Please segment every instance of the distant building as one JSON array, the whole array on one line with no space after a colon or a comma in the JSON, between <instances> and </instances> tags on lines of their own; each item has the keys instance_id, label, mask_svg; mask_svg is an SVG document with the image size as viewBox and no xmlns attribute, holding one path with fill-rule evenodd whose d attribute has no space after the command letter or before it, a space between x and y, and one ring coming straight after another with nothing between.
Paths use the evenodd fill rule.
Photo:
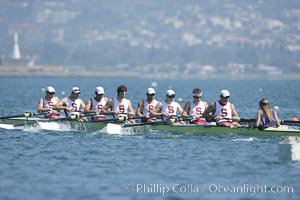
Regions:
<instances>
[{"instance_id":1,"label":"distant building","mask_svg":"<svg viewBox=\"0 0 300 200\"><path fill-rule=\"evenodd\" d=\"M0 64L4 66L21 66L26 67L28 65L29 61L30 60L26 59L22 58L22 57L19 45L18 37L18 33L14 33L14 41L13 52L11 56L9 57L4 56L6 55L2 55L1 58Z\"/></svg>"}]
</instances>

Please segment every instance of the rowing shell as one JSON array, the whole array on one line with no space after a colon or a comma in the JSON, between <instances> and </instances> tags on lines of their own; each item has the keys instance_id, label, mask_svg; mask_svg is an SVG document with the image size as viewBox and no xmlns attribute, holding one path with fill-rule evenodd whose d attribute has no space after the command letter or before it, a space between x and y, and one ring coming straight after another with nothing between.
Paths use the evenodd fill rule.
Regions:
<instances>
[{"instance_id":1,"label":"rowing shell","mask_svg":"<svg viewBox=\"0 0 300 200\"><path fill-rule=\"evenodd\" d=\"M189 133L198 134L244 134L248 135L267 136L300 136L300 129L299 127L283 125L277 128L275 127L270 127L263 129L248 127L233 128L221 126L200 125L190 124L182 124L184 125L178 124L179 125L175 124L171 125L151 125L150 129L154 130L166 132L171 132L177 134Z\"/></svg>"},{"instance_id":2,"label":"rowing shell","mask_svg":"<svg viewBox=\"0 0 300 200\"><path fill-rule=\"evenodd\" d=\"M0 128L9 129L18 129L20 125L24 124L24 120L26 125L32 126L38 124L41 129L50 130L63 130L67 127L72 130L79 131L99 130L106 127L107 133L116 134L121 133L127 129L134 127L134 130L148 129L155 130L163 132L170 132L176 134L183 134L187 133L200 134L241 134L263 136L300 136L300 126L294 126L282 125L278 128L272 127L266 128L262 130L261 129L248 127L234 128L211 125L180 124L167 125L163 124L158 124L157 122L151 123L126 124L122 123L108 123L104 121L92 121L84 122L75 120L53 121L43 118L28 118L20 117L16 118L2 119L7 124L0 124Z\"/></svg>"},{"instance_id":3,"label":"rowing shell","mask_svg":"<svg viewBox=\"0 0 300 200\"><path fill-rule=\"evenodd\" d=\"M28 118L22 117L18 117L16 118L3 119L1 120L5 123L1 124L0 123L0 128L7 129L22 129L22 127L27 126L37 126L42 129L47 130L59 131L68 130L98 130L103 129L106 125L106 123L101 121L91 121L87 122L75 120L65 120L42 118L34 117Z\"/></svg>"}]
</instances>

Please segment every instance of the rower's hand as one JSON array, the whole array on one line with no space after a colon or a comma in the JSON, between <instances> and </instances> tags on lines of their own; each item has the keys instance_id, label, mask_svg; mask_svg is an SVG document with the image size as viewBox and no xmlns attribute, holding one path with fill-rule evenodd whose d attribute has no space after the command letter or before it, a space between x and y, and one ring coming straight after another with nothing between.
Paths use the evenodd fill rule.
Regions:
<instances>
[{"instance_id":1,"label":"rower's hand","mask_svg":"<svg viewBox=\"0 0 300 200\"><path fill-rule=\"evenodd\" d=\"M169 113L165 112L161 114L165 116L167 117L171 116Z\"/></svg>"},{"instance_id":2,"label":"rower's hand","mask_svg":"<svg viewBox=\"0 0 300 200\"><path fill-rule=\"evenodd\" d=\"M232 121L238 122L240 119L237 117L232 117Z\"/></svg>"},{"instance_id":3,"label":"rower's hand","mask_svg":"<svg viewBox=\"0 0 300 200\"><path fill-rule=\"evenodd\" d=\"M72 112L73 111L73 107L66 107L65 110L69 111L67 112Z\"/></svg>"},{"instance_id":4,"label":"rower's hand","mask_svg":"<svg viewBox=\"0 0 300 200\"><path fill-rule=\"evenodd\" d=\"M218 121L223 118L220 116L215 116L214 120L215 119L217 121Z\"/></svg>"}]
</instances>

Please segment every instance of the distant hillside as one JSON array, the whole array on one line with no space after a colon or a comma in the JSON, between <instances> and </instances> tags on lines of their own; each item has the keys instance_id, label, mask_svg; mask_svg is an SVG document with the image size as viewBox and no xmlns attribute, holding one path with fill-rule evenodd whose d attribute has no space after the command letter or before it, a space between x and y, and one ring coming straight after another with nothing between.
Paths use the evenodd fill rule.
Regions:
<instances>
[{"instance_id":1,"label":"distant hillside","mask_svg":"<svg viewBox=\"0 0 300 200\"><path fill-rule=\"evenodd\" d=\"M90 0L71 0L61 1L27 0L19 1L1 0L0 5L0 52L2 57L10 55L12 51L12 36L14 32L19 32L21 50L24 55L29 57L35 55L39 64L74 66L80 66L91 69L124 69L136 72L146 73L145 66L150 66L156 72L165 72L164 66L170 66L172 70L185 73L191 73L195 70L203 70L207 73L263 73L270 70L274 73L282 73L282 71L300 72L300 28L299 24L300 12L300 0L259 0L255 1L217 0L187 0L183 1L165 0L142 1L138 0L112 0L108 1ZM270 66L274 68L267 68L263 66Z\"/></svg>"}]
</instances>

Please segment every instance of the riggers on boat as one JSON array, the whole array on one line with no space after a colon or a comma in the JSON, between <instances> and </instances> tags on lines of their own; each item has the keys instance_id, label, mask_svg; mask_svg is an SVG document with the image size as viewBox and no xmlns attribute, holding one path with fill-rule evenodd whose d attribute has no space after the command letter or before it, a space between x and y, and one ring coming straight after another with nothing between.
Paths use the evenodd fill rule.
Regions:
<instances>
[{"instance_id":1,"label":"riggers on boat","mask_svg":"<svg viewBox=\"0 0 300 200\"><path fill-rule=\"evenodd\" d=\"M239 128L234 128L219 126L212 124L208 125L186 124L166 124L167 121L160 121L152 122L127 124L125 123L116 123L116 119L107 119L96 121L90 121L86 122L71 118L53 119L42 118L36 117L13 117L11 118L4 118L0 119L6 124L2 124L0 127L8 129L13 129L14 127L18 127L28 125L32 126L37 124L43 129L50 130L54 127L59 127L59 123L65 125L69 127L73 130L99 130L109 126L106 124L114 124L118 126L120 130L128 128L132 128L140 130L150 129L159 131L164 132L168 132L176 134L183 134L187 133L198 134L243 134L263 136L300 136L300 127L294 125L282 125L278 128L274 127L270 127L262 129L245 125Z\"/></svg>"}]
</instances>

